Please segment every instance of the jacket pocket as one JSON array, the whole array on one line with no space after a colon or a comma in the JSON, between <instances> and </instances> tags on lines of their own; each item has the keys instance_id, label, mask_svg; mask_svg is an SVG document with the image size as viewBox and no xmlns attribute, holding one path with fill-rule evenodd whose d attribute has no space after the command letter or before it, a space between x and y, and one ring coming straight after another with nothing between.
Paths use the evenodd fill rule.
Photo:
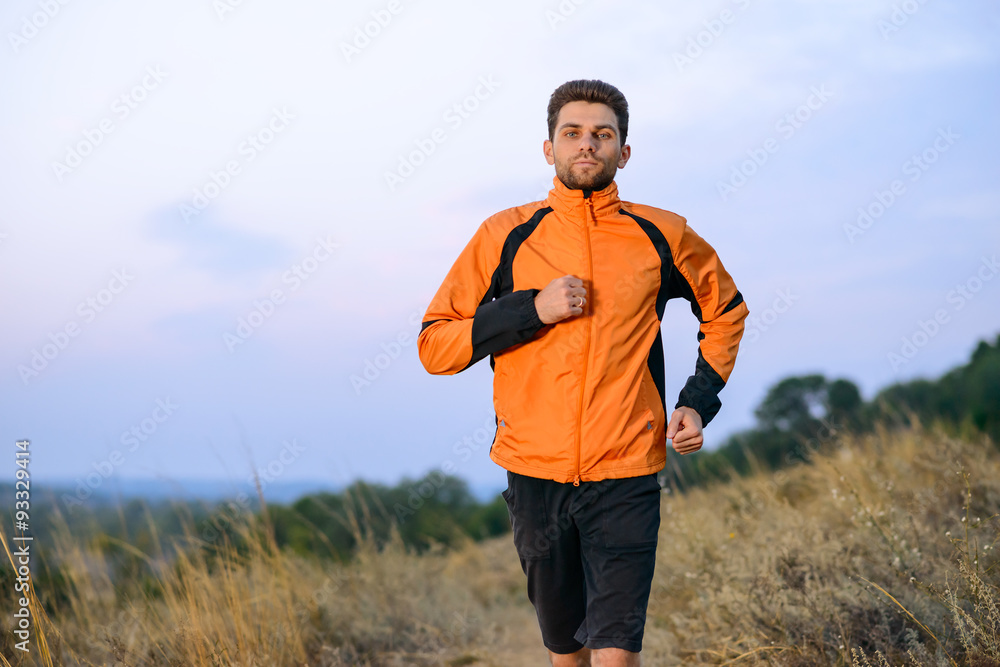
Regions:
<instances>
[{"instance_id":1,"label":"jacket pocket","mask_svg":"<svg viewBox=\"0 0 1000 667\"><path fill-rule=\"evenodd\" d=\"M637 418L641 418L645 423L645 429L652 430L655 426L656 415L663 410L655 408L654 405L660 405L660 400L659 393L647 369L643 368L642 377L640 381L638 407L639 409Z\"/></svg>"},{"instance_id":2,"label":"jacket pocket","mask_svg":"<svg viewBox=\"0 0 1000 667\"><path fill-rule=\"evenodd\" d=\"M497 416L498 422L507 415L507 404L509 400L508 388L509 384L509 377L506 368L506 364L498 361L494 370L493 393L493 400L494 410Z\"/></svg>"}]
</instances>

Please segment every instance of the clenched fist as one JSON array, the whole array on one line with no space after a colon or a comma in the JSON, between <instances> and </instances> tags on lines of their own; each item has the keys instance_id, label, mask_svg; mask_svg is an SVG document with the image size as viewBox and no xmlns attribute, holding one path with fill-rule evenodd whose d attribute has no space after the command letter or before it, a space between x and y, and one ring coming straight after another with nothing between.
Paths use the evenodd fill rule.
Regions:
<instances>
[{"instance_id":1,"label":"clenched fist","mask_svg":"<svg viewBox=\"0 0 1000 667\"><path fill-rule=\"evenodd\" d=\"M704 442L703 431L703 423L700 414L692 408L681 406L674 410L667 427L666 438L672 441L673 448L680 454L688 454L700 450Z\"/></svg>"},{"instance_id":2,"label":"clenched fist","mask_svg":"<svg viewBox=\"0 0 1000 667\"><path fill-rule=\"evenodd\" d=\"M555 323L572 316L583 314L587 301L587 292L582 280L572 275L566 275L552 281L536 295L534 302L539 319L545 324Z\"/></svg>"}]
</instances>

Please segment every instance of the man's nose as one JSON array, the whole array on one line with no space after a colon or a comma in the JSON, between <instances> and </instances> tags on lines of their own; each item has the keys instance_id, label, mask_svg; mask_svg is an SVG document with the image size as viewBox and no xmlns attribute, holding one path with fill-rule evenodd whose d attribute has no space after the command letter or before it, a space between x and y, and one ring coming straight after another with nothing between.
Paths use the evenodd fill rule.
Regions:
<instances>
[{"instance_id":1,"label":"man's nose","mask_svg":"<svg viewBox=\"0 0 1000 667\"><path fill-rule=\"evenodd\" d=\"M596 143L593 136L589 134L584 134L581 138L579 147L581 151L592 152L596 151Z\"/></svg>"}]
</instances>

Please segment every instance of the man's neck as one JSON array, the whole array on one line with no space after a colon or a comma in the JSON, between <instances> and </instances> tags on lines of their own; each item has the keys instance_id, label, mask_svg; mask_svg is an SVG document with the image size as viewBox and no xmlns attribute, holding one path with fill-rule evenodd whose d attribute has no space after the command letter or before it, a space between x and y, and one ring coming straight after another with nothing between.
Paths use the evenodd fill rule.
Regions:
<instances>
[{"instance_id":1,"label":"man's neck","mask_svg":"<svg viewBox=\"0 0 1000 667\"><path fill-rule=\"evenodd\" d=\"M578 191L582 192L584 198L590 198L595 192L599 192L610 186L614 181L608 183L600 188L593 187L581 188L574 188L568 185L557 176L558 181L568 190L573 191Z\"/></svg>"}]
</instances>

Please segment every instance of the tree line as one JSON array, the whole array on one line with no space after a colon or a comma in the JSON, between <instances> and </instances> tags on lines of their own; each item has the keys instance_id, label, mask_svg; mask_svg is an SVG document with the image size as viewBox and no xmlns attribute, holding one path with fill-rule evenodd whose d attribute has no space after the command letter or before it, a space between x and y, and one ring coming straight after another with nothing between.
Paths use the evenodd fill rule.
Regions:
<instances>
[{"instance_id":1,"label":"tree line","mask_svg":"<svg viewBox=\"0 0 1000 667\"><path fill-rule=\"evenodd\" d=\"M816 453L829 450L839 435L870 433L877 427L894 428L906 426L915 421L925 425L937 424L957 435L987 434L995 445L1000 442L1000 339L999 335L995 342L980 341L968 363L952 370L935 380L919 379L893 384L881 390L869 401L864 401L857 386L848 379L829 379L819 373L786 378L771 387L755 411L756 427L731 436L719 449L685 457L671 457L665 472L666 482L680 489L688 488L747 474L758 468L773 470L810 459Z\"/></svg>"}]
</instances>

